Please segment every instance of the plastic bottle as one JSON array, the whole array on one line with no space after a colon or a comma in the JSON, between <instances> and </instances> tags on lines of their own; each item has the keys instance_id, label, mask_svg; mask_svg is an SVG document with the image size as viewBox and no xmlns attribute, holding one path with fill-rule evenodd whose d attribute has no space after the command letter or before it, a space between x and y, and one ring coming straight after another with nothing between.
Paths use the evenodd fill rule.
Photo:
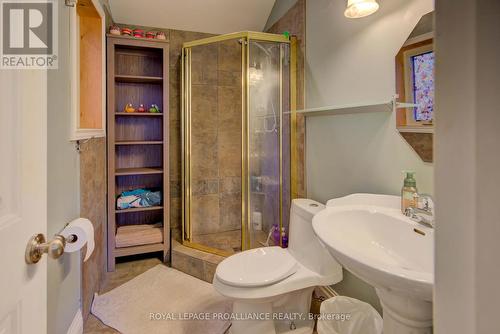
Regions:
<instances>
[{"instance_id":1,"label":"plastic bottle","mask_svg":"<svg viewBox=\"0 0 500 334\"><path fill-rule=\"evenodd\" d=\"M410 207L416 208L415 200L416 196L415 196L418 192L416 185L415 172L411 171L404 171L405 175L404 184L401 191L401 209L402 213L405 213L406 209Z\"/></svg>"}]
</instances>

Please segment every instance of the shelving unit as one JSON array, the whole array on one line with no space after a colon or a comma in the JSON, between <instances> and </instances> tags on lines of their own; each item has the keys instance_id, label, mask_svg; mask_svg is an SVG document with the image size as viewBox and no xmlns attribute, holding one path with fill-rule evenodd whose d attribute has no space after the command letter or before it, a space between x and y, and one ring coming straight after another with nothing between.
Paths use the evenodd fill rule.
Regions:
<instances>
[{"instance_id":1,"label":"shelving unit","mask_svg":"<svg viewBox=\"0 0 500 334\"><path fill-rule=\"evenodd\" d=\"M165 41L137 39L107 35L107 89L108 93L107 106L108 142L107 152L108 156L108 271L114 271L116 258L119 257L152 252L163 252L163 260L168 262L170 251L169 196L169 162L168 158L169 118L168 94L169 44ZM161 191L162 200L160 205L119 210L116 205L117 198L122 192L142 188ZM147 110L153 103L159 106L161 113L138 112L127 113L122 110L129 102L136 108L142 103ZM119 248L116 242L117 233L120 237ZM152 225L162 223L161 229ZM123 241L134 240L132 245Z\"/></svg>"}]
</instances>

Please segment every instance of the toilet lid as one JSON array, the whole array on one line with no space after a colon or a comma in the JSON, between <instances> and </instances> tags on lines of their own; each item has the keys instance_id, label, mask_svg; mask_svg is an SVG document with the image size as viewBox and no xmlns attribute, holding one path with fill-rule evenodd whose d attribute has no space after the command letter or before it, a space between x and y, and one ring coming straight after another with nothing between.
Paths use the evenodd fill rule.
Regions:
<instances>
[{"instance_id":1,"label":"toilet lid","mask_svg":"<svg viewBox=\"0 0 500 334\"><path fill-rule=\"evenodd\" d=\"M216 276L222 282L229 285L241 287L251 287L269 285L282 280L293 274L297 271L297 264L295 259L285 250L280 247L264 247L245 251L231 256L221 262L216 269Z\"/></svg>"}]
</instances>

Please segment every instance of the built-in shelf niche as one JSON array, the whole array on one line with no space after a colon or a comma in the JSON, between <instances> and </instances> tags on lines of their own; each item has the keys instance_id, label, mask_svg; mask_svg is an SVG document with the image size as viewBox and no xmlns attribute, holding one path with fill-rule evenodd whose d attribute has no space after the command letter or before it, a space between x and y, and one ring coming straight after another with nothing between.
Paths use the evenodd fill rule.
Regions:
<instances>
[{"instance_id":1,"label":"built-in shelf niche","mask_svg":"<svg viewBox=\"0 0 500 334\"><path fill-rule=\"evenodd\" d=\"M72 89L71 96L72 127L70 136L70 140L80 140L95 137L102 137L106 135L106 85L105 28L105 14L101 4L98 0L79 0L75 7L70 7L70 47L71 61L73 65L71 84Z\"/></svg>"},{"instance_id":2,"label":"built-in shelf niche","mask_svg":"<svg viewBox=\"0 0 500 334\"><path fill-rule=\"evenodd\" d=\"M115 146L115 169L140 168L161 168L163 164L163 144L157 145L123 145Z\"/></svg>"},{"instance_id":3,"label":"built-in shelf niche","mask_svg":"<svg viewBox=\"0 0 500 334\"><path fill-rule=\"evenodd\" d=\"M130 141L164 141L163 130L163 117L157 117L125 116L121 114L116 114L115 119L115 142ZM130 115L129 113L124 115Z\"/></svg>"},{"instance_id":4,"label":"built-in shelf niche","mask_svg":"<svg viewBox=\"0 0 500 334\"><path fill-rule=\"evenodd\" d=\"M124 191L140 188L161 188L163 184L163 180L162 169L156 168L158 169L129 170L127 174L127 170L117 170L115 185L113 192L113 197L116 197Z\"/></svg>"},{"instance_id":5,"label":"built-in shelf niche","mask_svg":"<svg viewBox=\"0 0 500 334\"><path fill-rule=\"evenodd\" d=\"M113 271L116 257L152 252L162 251L164 259L168 260L170 245L169 205L168 122L168 42L162 42L127 38L120 36L108 36L108 127L109 131L108 150L108 270ZM142 188L150 189L154 191L161 191L162 199L160 205L140 208L117 209L116 204L117 197L123 192ZM145 228L155 228L155 235L162 240L147 241ZM129 235L124 239L125 226L128 234L133 233L133 244L128 244L124 240L131 240ZM153 103L162 111L158 113L150 113L149 109ZM133 104L135 112L124 112L126 104ZM137 111L141 103L145 107L145 112ZM158 223L163 223L163 228L151 227ZM121 236L117 245L116 241L117 235ZM140 240L146 240L141 244Z\"/></svg>"}]
</instances>

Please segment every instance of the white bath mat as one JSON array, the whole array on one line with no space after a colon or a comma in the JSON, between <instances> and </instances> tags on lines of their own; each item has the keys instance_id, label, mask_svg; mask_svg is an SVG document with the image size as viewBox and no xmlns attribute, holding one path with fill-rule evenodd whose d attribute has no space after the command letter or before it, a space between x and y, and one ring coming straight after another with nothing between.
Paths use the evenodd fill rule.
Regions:
<instances>
[{"instance_id":1,"label":"white bath mat","mask_svg":"<svg viewBox=\"0 0 500 334\"><path fill-rule=\"evenodd\" d=\"M157 266L136 277L128 282L102 295L95 295L92 307L92 313L106 325L114 328L124 334L184 334L223 334L231 323L213 315L231 312L231 302L217 293L211 284L162 265ZM209 315L208 320L195 320L205 316L204 314Z\"/></svg>"}]
</instances>

